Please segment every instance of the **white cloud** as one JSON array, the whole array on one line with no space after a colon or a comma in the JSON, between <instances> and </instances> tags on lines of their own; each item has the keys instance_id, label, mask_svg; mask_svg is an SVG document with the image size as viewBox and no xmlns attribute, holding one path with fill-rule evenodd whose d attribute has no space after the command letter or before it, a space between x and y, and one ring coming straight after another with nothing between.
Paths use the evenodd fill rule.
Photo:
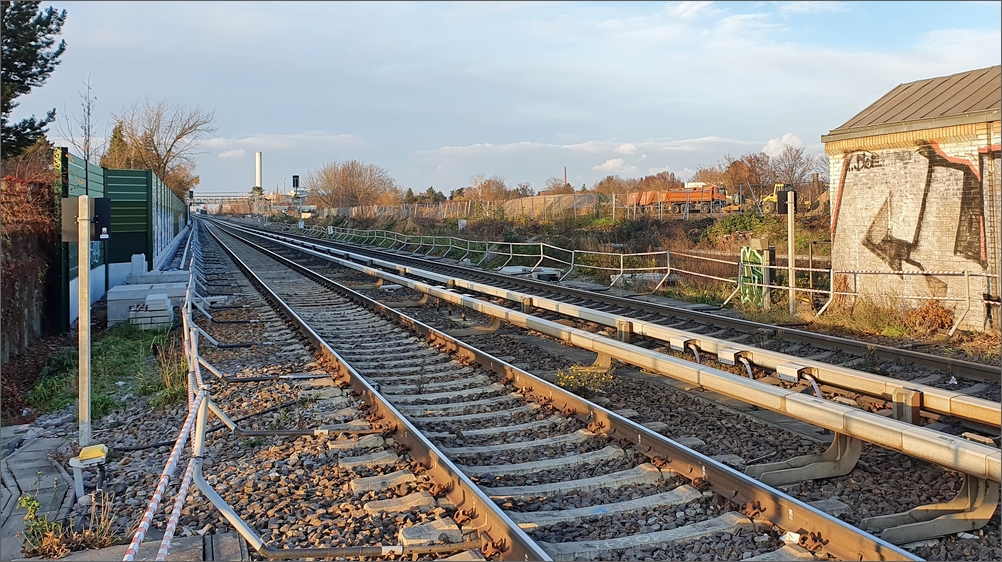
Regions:
<instances>
[{"instance_id":1,"label":"white cloud","mask_svg":"<svg viewBox=\"0 0 1002 562\"><path fill-rule=\"evenodd\" d=\"M223 159L241 159L246 155L246 151L241 148L239 149L228 150L218 154L218 158Z\"/></svg>"},{"instance_id":2,"label":"white cloud","mask_svg":"<svg viewBox=\"0 0 1002 562\"><path fill-rule=\"evenodd\" d=\"M641 162L642 161L647 159L647 155L646 154L642 154L640 158Z\"/></svg>"},{"instance_id":3,"label":"white cloud","mask_svg":"<svg viewBox=\"0 0 1002 562\"><path fill-rule=\"evenodd\" d=\"M791 133L787 133L779 138L769 140L763 147L761 151L771 157L778 156L783 150L784 146L788 145L799 148L803 146L803 142L798 135Z\"/></svg>"},{"instance_id":4,"label":"white cloud","mask_svg":"<svg viewBox=\"0 0 1002 562\"><path fill-rule=\"evenodd\" d=\"M636 153L637 147L632 143L626 143L617 147L613 152L620 154L629 155Z\"/></svg>"},{"instance_id":5,"label":"white cloud","mask_svg":"<svg viewBox=\"0 0 1002 562\"><path fill-rule=\"evenodd\" d=\"M850 8L848 4L844 2L830 1L822 1L800 0L801 1L784 2L780 4L780 11L783 13L810 14L823 13L834 13L848 11Z\"/></svg>"},{"instance_id":6,"label":"white cloud","mask_svg":"<svg viewBox=\"0 0 1002 562\"><path fill-rule=\"evenodd\" d=\"M308 131L303 133L285 134L257 134L232 138L216 137L205 141L205 146L214 149L225 150L224 154L244 149L254 151L299 149L304 148L332 147L339 148L360 146L366 144L364 140L357 136L349 134L331 134L319 131ZM237 156L225 156L219 155L224 158Z\"/></svg>"},{"instance_id":7,"label":"white cloud","mask_svg":"<svg viewBox=\"0 0 1002 562\"><path fill-rule=\"evenodd\" d=\"M496 153L516 153L532 151L543 149L559 149L582 153L595 154L608 151L611 147L611 143L600 141L589 141L581 143L569 144L564 145L529 141L501 144L483 143L461 146L444 146L434 150L428 150L414 151L416 155L433 154L462 157Z\"/></svg>"},{"instance_id":8,"label":"white cloud","mask_svg":"<svg viewBox=\"0 0 1002 562\"><path fill-rule=\"evenodd\" d=\"M712 7L713 2L705 1L685 1L667 9L668 15L675 19L686 21L690 21L702 15L713 15L720 12Z\"/></svg>"},{"instance_id":9,"label":"white cloud","mask_svg":"<svg viewBox=\"0 0 1002 562\"><path fill-rule=\"evenodd\" d=\"M667 166L663 166L665 167L652 167L648 169L648 174L653 175L663 172L667 172L671 169Z\"/></svg>"},{"instance_id":10,"label":"white cloud","mask_svg":"<svg viewBox=\"0 0 1002 562\"><path fill-rule=\"evenodd\" d=\"M622 158L617 158L613 159L610 159L600 165L595 166L591 169L601 171L608 172L631 173L637 171L636 167L627 163Z\"/></svg>"}]
</instances>

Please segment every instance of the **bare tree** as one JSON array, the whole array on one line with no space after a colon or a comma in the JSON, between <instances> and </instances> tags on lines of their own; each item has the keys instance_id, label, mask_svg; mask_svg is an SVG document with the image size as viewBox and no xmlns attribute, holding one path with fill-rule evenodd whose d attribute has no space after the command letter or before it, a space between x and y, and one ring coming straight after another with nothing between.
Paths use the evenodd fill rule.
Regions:
<instances>
[{"instance_id":1,"label":"bare tree","mask_svg":"<svg viewBox=\"0 0 1002 562\"><path fill-rule=\"evenodd\" d=\"M645 176L639 180L638 188L643 191L654 190L662 191L681 188L684 186L684 183L671 172L664 171L650 176Z\"/></svg>"},{"instance_id":2,"label":"bare tree","mask_svg":"<svg viewBox=\"0 0 1002 562\"><path fill-rule=\"evenodd\" d=\"M187 191L199 183L199 177L193 173L195 157L200 154L198 147L202 138L216 130L214 126L215 113L173 104L165 100L146 100L112 116L121 127L122 137L129 150L132 163L136 168L153 170L174 193L183 198L187 195Z\"/></svg>"},{"instance_id":3,"label":"bare tree","mask_svg":"<svg viewBox=\"0 0 1002 562\"><path fill-rule=\"evenodd\" d=\"M497 203L502 202L512 197L513 193L509 190L506 184L506 180L501 175L495 175L489 178L482 173L472 176L470 180L471 186L464 190L464 195L475 204L481 212L486 213L490 211L492 206L496 208Z\"/></svg>"},{"instance_id":4,"label":"bare tree","mask_svg":"<svg viewBox=\"0 0 1002 562\"><path fill-rule=\"evenodd\" d=\"M791 184L795 186L808 182L815 167L815 163L813 157L806 153L806 149L802 147L794 147L790 145L785 145L781 153L772 159L770 163L777 183Z\"/></svg>"},{"instance_id":5,"label":"bare tree","mask_svg":"<svg viewBox=\"0 0 1002 562\"><path fill-rule=\"evenodd\" d=\"M366 164L357 160L352 159L339 162L335 161L326 163L317 170L309 170L304 178L304 186L313 193L321 206L328 208L334 208L397 203L402 197L394 179L382 168L373 164Z\"/></svg>"},{"instance_id":6,"label":"bare tree","mask_svg":"<svg viewBox=\"0 0 1002 562\"><path fill-rule=\"evenodd\" d=\"M818 174L818 180L823 183L830 183L830 161L827 153L822 152L815 157L812 163L813 165L813 173Z\"/></svg>"},{"instance_id":7,"label":"bare tree","mask_svg":"<svg viewBox=\"0 0 1002 562\"><path fill-rule=\"evenodd\" d=\"M639 188L639 180L631 178L625 179L617 175L610 175L595 183L593 189L597 194L605 196L610 196L614 194L622 194L634 191Z\"/></svg>"},{"instance_id":8,"label":"bare tree","mask_svg":"<svg viewBox=\"0 0 1002 562\"><path fill-rule=\"evenodd\" d=\"M68 141L71 146L88 162L92 163L100 161L105 151L105 143L96 137L95 109L97 97L92 95L93 84L89 74L87 80L83 83L84 91L79 91L81 114L71 121L67 116L69 113L65 108L61 122L57 124L57 132Z\"/></svg>"},{"instance_id":9,"label":"bare tree","mask_svg":"<svg viewBox=\"0 0 1002 562\"><path fill-rule=\"evenodd\" d=\"M708 184L722 185L725 181L725 175L726 169L720 163L708 166L697 166L695 172L692 177L692 181L697 182L702 182Z\"/></svg>"},{"instance_id":10,"label":"bare tree","mask_svg":"<svg viewBox=\"0 0 1002 562\"><path fill-rule=\"evenodd\" d=\"M570 194L574 193L574 188L569 184L565 184L562 178L554 177L548 178L545 183L545 187L543 193L551 195L556 194Z\"/></svg>"}]
</instances>

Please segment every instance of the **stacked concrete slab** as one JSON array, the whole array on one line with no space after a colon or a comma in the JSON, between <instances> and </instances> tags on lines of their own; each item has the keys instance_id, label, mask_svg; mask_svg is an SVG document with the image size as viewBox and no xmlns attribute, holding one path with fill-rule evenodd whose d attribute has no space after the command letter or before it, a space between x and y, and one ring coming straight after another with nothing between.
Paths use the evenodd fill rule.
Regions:
<instances>
[{"instance_id":1,"label":"stacked concrete slab","mask_svg":"<svg viewBox=\"0 0 1002 562\"><path fill-rule=\"evenodd\" d=\"M168 308L180 306L186 292L190 272L182 270L168 272L156 271L147 273L145 257L142 253L133 256L131 274L126 277L126 284L111 288L107 295L108 313L108 325L114 325L120 322L129 321L134 323L149 324L150 322L133 322L133 312L138 313L140 319L164 316L156 313L162 310L157 308L149 309L147 305L147 297L157 295L166 295L170 303Z\"/></svg>"},{"instance_id":2,"label":"stacked concrete slab","mask_svg":"<svg viewBox=\"0 0 1002 562\"><path fill-rule=\"evenodd\" d=\"M170 298L165 294L150 294L146 298L143 304L130 306L129 319L131 324L139 326L144 330L155 329L172 326L174 319L174 309Z\"/></svg>"}]
</instances>

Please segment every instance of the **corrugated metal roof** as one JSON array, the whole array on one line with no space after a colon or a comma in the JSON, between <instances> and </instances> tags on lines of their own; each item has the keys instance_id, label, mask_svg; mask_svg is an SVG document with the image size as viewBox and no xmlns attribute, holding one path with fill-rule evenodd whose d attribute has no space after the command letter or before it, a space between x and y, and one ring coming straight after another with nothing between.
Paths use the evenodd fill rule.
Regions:
<instances>
[{"instance_id":1,"label":"corrugated metal roof","mask_svg":"<svg viewBox=\"0 0 1002 562\"><path fill-rule=\"evenodd\" d=\"M998 110L1002 107L1002 66L994 66L961 73L902 84L892 90L841 126L831 131L831 133L845 132L853 129L962 115L971 113Z\"/></svg>"}]
</instances>

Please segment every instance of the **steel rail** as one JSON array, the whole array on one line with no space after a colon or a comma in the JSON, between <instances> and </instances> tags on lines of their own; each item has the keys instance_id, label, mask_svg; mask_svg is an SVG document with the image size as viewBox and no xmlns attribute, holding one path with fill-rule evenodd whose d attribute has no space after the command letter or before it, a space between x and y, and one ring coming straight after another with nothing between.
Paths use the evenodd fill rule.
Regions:
<instances>
[{"instance_id":1,"label":"steel rail","mask_svg":"<svg viewBox=\"0 0 1002 562\"><path fill-rule=\"evenodd\" d=\"M987 365L873 343L859 341L831 335L766 324L658 303L649 302L530 279L514 277L458 264L449 264L408 254L403 254L389 251L382 247L336 241L283 231L282 235L332 247L349 247L361 252L382 255L389 261L397 260L410 261L440 269L452 271L459 275L476 275L507 283L520 284L539 291L553 292L645 312L654 312L746 332L762 329L776 330L776 338L810 344L822 348L833 348L861 354L873 353L879 358L907 363L948 372L952 374L977 380L998 381L1000 368L996 365ZM273 230L239 225L244 228L275 234Z\"/></svg>"},{"instance_id":2,"label":"steel rail","mask_svg":"<svg viewBox=\"0 0 1002 562\"><path fill-rule=\"evenodd\" d=\"M426 466L434 482L450 483L446 496L458 510L469 510L473 515L471 523L480 533L482 541L503 545L502 558L508 560L552 560L549 556L533 541L463 473L402 414L384 398L266 283L213 232L208 230L210 234L257 288L264 294L265 298L281 311L310 342L347 377L353 389L370 405L372 410L396 425L395 439L409 448L410 457Z\"/></svg>"},{"instance_id":3,"label":"steel rail","mask_svg":"<svg viewBox=\"0 0 1002 562\"><path fill-rule=\"evenodd\" d=\"M800 393L765 384L713 368L697 364L553 322L417 281L313 250L275 241L290 248L412 289L508 322L512 324L559 338L576 346L600 353L652 372L668 376L790 417L843 435L861 440L979 478L997 482L1002 481L1002 453L998 449L833 402L805 396Z\"/></svg>"},{"instance_id":4,"label":"steel rail","mask_svg":"<svg viewBox=\"0 0 1002 562\"><path fill-rule=\"evenodd\" d=\"M969 396L963 393L859 371L818 361L673 328L612 312L597 311L587 307L447 276L338 250L343 258L394 271L400 274L426 279L443 285L504 299L511 302L542 309L615 328L619 331L644 336L667 343L681 351L694 344L699 351L716 355L721 362L734 365L742 359L758 366L781 373L792 381L811 377L820 383L870 396L894 403L901 417L918 424L918 411L922 410L977 423L992 429L1002 428L1002 413L997 402ZM281 235L268 232L267 237L281 239ZM259 235L254 229L244 229Z\"/></svg>"},{"instance_id":5,"label":"steel rail","mask_svg":"<svg viewBox=\"0 0 1002 562\"><path fill-rule=\"evenodd\" d=\"M241 236L228 232L228 234L320 284L346 296L353 301L423 336L436 347L472 361L485 369L511 379L524 394L538 401L547 401L559 409L571 411L581 420L601 423L610 436L628 440L638 450L652 458L659 457L664 460L667 468L691 480L704 482L720 496L737 505L760 511L755 517L765 519L777 526L805 537L812 534L825 544L824 548L827 553L845 560L918 560L914 555L825 513L632 421L503 361L489 354L363 295ZM316 334L299 316L292 313L291 317L300 329ZM281 308L288 313L292 308L282 303Z\"/></svg>"}]
</instances>

